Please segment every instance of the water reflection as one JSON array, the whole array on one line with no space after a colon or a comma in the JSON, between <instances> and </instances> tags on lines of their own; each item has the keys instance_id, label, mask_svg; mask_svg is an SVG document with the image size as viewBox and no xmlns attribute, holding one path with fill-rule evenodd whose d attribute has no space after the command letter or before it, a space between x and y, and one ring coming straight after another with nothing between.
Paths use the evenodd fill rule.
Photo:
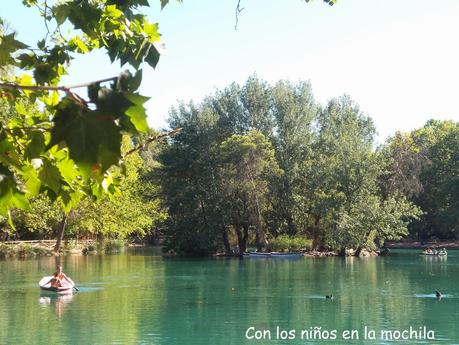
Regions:
<instances>
[{"instance_id":1,"label":"water reflection","mask_svg":"<svg viewBox=\"0 0 459 345\"><path fill-rule=\"evenodd\" d=\"M58 295L54 294L55 295L41 293L43 294L40 295L39 302L40 306L47 307L54 307L54 310L58 319L62 319L61 318L67 305L73 300L74 296L73 294Z\"/></svg>"},{"instance_id":2,"label":"water reflection","mask_svg":"<svg viewBox=\"0 0 459 345\"><path fill-rule=\"evenodd\" d=\"M220 345L255 345L243 336L248 327L275 330L278 325L283 329L306 329L317 326L327 329L362 329L365 325L372 329L404 329L423 326L435 330L436 344L451 344L459 342L459 258L453 251L448 259L420 258L417 251L407 251L400 253L394 252L387 258L307 258L300 260L193 260L167 259L138 252L134 255L75 257L62 257L65 272L74 279L80 291L74 296L41 295L35 281L55 268L54 258L20 261L0 262L0 344L48 344L52 343L73 344L91 344ZM269 344L299 344L302 342L285 342L272 340ZM435 289L441 291L443 298L440 302L435 297ZM58 327L49 327L58 317ZM352 344L370 344L360 339ZM331 294L335 296L332 302L324 297ZM318 340L308 344L330 344ZM349 343L337 341L333 345Z\"/></svg>"}]
</instances>

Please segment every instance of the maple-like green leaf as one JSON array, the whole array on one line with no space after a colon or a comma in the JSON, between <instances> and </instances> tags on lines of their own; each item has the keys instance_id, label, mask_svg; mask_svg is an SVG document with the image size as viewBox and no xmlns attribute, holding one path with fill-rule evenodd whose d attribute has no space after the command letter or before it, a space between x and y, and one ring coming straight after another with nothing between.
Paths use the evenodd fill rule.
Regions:
<instances>
[{"instance_id":1,"label":"maple-like green leaf","mask_svg":"<svg viewBox=\"0 0 459 345\"><path fill-rule=\"evenodd\" d=\"M64 212L67 214L73 209L77 206L84 194L78 191L75 192L68 188L63 188L60 194L60 200L63 206Z\"/></svg>"},{"instance_id":2,"label":"maple-like green leaf","mask_svg":"<svg viewBox=\"0 0 459 345\"><path fill-rule=\"evenodd\" d=\"M27 48L28 46L22 42L15 39L15 35L16 34L12 33L7 35L0 35L0 66L4 66L9 64L13 64L14 62L12 54L19 50Z\"/></svg>"},{"instance_id":3,"label":"maple-like green leaf","mask_svg":"<svg viewBox=\"0 0 459 345\"><path fill-rule=\"evenodd\" d=\"M101 112L85 109L75 104L72 100L65 98L60 104L53 120L54 126L51 132L51 141L48 148L61 143L65 143L68 148L70 157L77 165L82 173L87 177L95 170L101 169L102 172L108 169L111 165L117 164L121 156L120 146L121 140L120 128L116 125L114 117Z\"/></svg>"},{"instance_id":4,"label":"maple-like green leaf","mask_svg":"<svg viewBox=\"0 0 459 345\"><path fill-rule=\"evenodd\" d=\"M50 160L45 159L38 175L43 185L47 187L53 191L58 196L61 185L61 175L58 168L49 161Z\"/></svg>"},{"instance_id":5,"label":"maple-like green leaf","mask_svg":"<svg viewBox=\"0 0 459 345\"><path fill-rule=\"evenodd\" d=\"M126 94L124 95L133 105L128 108L124 113L129 117L130 121L138 132L147 132L149 127L148 126L146 112L143 104L150 99L149 98L136 94Z\"/></svg>"},{"instance_id":6,"label":"maple-like green leaf","mask_svg":"<svg viewBox=\"0 0 459 345\"><path fill-rule=\"evenodd\" d=\"M62 177L65 182L70 186L71 186L78 180L79 174L78 170L77 169L73 160L66 158L68 159L63 159L58 162L57 166Z\"/></svg>"},{"instance_id":7,"label":"maple-like green leaf","mask_svg":"<svg viewBox=\"0 0 459 345\"><path fill-rule=\"evenodd\" d=\"M27 208L28 202L23 192L19 191L17 187L16 181L13 174L7 167L0 163L0 214L4 215L8 214L8 210L13 207L22 208Z\"/></svg>"},{"instance_id":8,"label":"maple-like green leaf","mask_svg":"<svg viewBox=\"0 0 459 345\"><path fill-rule=\"evenodd\" d=\"M22 169L21 173L23 180L24 178L26 192L29 197L37 196L39 194L41 186L41 182L38 176L37 170L32 166L26 166Z\"/></svg>"},{"instance_id":9,"label":"maple-like green leaf","mask_svg":"<svg viewBox=\"0 0 459 345\"><path fill-rule=\"evenodd\" d=\"M25 149L25 157L28 159L32 159L40 157L41 153L45 150L45 137L43 132L38 130L34 130L29 133L28 136L30 140Z\"/></svg>"}]
</instances>

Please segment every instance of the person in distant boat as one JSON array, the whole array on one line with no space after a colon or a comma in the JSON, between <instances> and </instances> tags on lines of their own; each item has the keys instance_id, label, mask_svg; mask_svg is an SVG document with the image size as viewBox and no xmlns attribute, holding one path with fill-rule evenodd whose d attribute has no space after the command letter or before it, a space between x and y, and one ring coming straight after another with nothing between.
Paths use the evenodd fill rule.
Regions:
<instances>
[{"instance_id":1,"label":"person in distant boat","mask_svg":"<svg viewBox=\"0 0 459 345\"><path fill-rule=\"evenodd\" d=\"M439 252L439 254L444 255L448 254L447 253L446 249L444 248L442 248Z\"/></svg>"},{"instance_id":2,"label":"person in distant boat","mask_svg":"<svg viewBox=\"0 0 459 345\"><path fill-rule=\"evenodd\" d=\"M58 265L56 271L53 275L53 278L46 284L51 283L52 288L53 287L60 287L62 286L62 282L64 279L68 281L67 276L63 273L62 268L62 266Z\"/></svg>"}]
</instances>

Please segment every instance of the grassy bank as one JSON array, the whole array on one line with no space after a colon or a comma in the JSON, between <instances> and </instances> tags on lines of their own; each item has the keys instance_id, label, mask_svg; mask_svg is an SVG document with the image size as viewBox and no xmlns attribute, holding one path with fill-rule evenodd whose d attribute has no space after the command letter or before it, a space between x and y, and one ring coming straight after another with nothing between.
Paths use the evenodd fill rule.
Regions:
<instances>
[{"instance_id":1,"label":"grassy bank","mask_svg":"<svg viewBox=\"0 0 459 345\"><path fill-rule=\"evenodd\" d=\"M122 240L108 240L96 242L79 242L72 240L66 241L61 249L58 253L54 252L54 242L45 241L23 241L25 242L17 241L0 243L0 259L19 258L26 258L44 256L71 255L111 254L123 251L126 245L126 242Z\"/></svg>"}]
</instances>

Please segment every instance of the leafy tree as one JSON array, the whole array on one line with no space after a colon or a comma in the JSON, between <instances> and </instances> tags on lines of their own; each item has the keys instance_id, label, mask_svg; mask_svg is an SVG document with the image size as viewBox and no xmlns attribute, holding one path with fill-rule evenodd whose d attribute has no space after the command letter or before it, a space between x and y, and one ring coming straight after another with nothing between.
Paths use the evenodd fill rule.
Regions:
<instances>
[{"instance_id":1,"label":"leafy tree","mask_svg":"<svg viewBox=\"0 0 459 345\"><path fill-rule=\"evenodd\" d=\"M91 198L85 198L66 216L67 236L95 236L99 238L114 238L123 239L134 236L143 237L148 234L159 224L165 220L166 214L159 197L158 186L148 180L144 180L143 175L150 173L144 166L144 161L136 150L126 157L123 165L125 177L117 184L118 191L113 196L105 195L96 202ZM12 229L4 219L3 223L3 231L10 233L16 232L21 239L34 238L52 238L58 233L64 216L61 207L44 195L40 195L30 201L30 208L26 210L20 209L12 209L12 216L15 222L16 229ZM129 137L125 136L123 140L123 152L127 152L132 149L132 143ZM118 180L121 176L120 169L111 168L112 177Z\"/></svg>"},{"instance_id":2,"label":"leafy tree","mask_svg":"<svg viewBox=\"0 0 459 345\"><path fill-rule=\"evenodd\" d=\"M408 235L408 226L412 219L417 219L421 212L415 205L409 202L404 198L397 198L391 195L388 199L383 200L376 195L361 196L351 205L350 209L342 209L338 215L333 233L326 234L328 243L332 248L356 248L359 250L365 247L374 250L379 247L383 246L386 240L398 240Z\"/></svg>"},{"instance_id":3,"label":"leafy tree","mask_svg":"<svg viewBox=\"0 0 459 345\"><path fill-rule=\"evenodd\" d=\"M266 233L266 227L264 216L268 207L267 196L269 192L269 183L273 178L281 173L277 163L272 145L262 133L257 131L251 131L244 135L233 135L221 144L221 157L223 164L223 177L225 181L225 198L228 204L227 209L231 216L233 226L237 234L240 254L246 251L249 227L253 226L255 230L255 244L260 251L267 246Z\"/></svg>"},{"instance_id":4,"label":"leafy tree","mask_svg":"<svg viewBox=\"0 0 459 345\"><path fill-rule=\"evenodd\" d=\"M387 239L397 239L406 234L409 221L419 215L418 209L395 193L383 199L377 181L383 173L383 159L373 148L375 130L371 119L364 115L348 96L331 101L319 114L317 120L318 136L314 143L314 154L311 161L304 164L305 199L303 203L309 210L311 217L309 231L314 240L314 247L325 245L335 249L355 248L367 246L374 247L377 239L379 246Z\"/></svg>"},{"instance_id":5,"label":"leafy tree","mask_svg":"<svg viewBox=\"0 0 459 345\"><path fill-rule=\"evenodd\" d=\"M401 133L396 133L393 137L389 139L383 148L381 154L386 156L387 164L387 173L381 179L382 187L386 195L397 192L401 193L411 200L419 196L423 190L423 186L420 177L422 170L428 166L431 162L429 158L429 153L426 146L419 140L420 138L410 133L405 134Z\"/></svg>"},{"instance_id":6,"label":"leafy tree","mask_svg":"<svg viewBox=\"0 0 459 345\"><path fill-rule=\"evenodd\" d=\"M375 129L370 119L362 114L358 108L348 96L343 98L331 100L319 113L317 117L317 130L312 147L314 154L309 160L305 161L302 167L303 181L303 194L299 197L302 207L310 217L309 224L307 230L314 240L313 247L320 247L326 231L332 234L339 214L342 209L350 210L357 197L367 191L371 194L375 192L375 179L378 173L378 164L376 157L372 151Z\"/></svg>"},{"instance_id":7,"label":"leafy tree","mask_svg":"<svg viewBox=\"0 0 459 345\"><path fill-rule=\"evenodd\" d=\"M81 233L95 234L100 237L118 238L123 239L129 236L136 235L142 237L148 234L155 225L165 220L166 216L158 197L152 197L146 198L146 193L152 193L156 186L150 182L142 181L140 174L144 163L138 152L135 152L124 159L125 176L119 184L119 191L116 195L111 197L107 195L103 196L99 202L95 203L91 199L87 198L76 208L72 217L72 228ZM132 147L129 137L123 138L123 151L126 152Z\"/></svg>"},{"instance_id":8,"label":"leafy tree","mask_svg":"<svg viewBox=\"0 0 459 345\"><path fill-rule=\"evenodd\" d=\"M272 205L272 213L269 217L270 226L278 232L293 236L303 229L306 222L304 211L297 199L303 194L302 186L301 165L311 157L312 144L314 137L312 126L317 114L318 108L314 100L310 83L304 82L294 85L289 82L280 81L272 88L272 113L275 120L275 130L271 136L275 149L277 161L283 172L272 185L273 193L270 201Z\"/></svg>"},{"instance_id":9,"label":"leafy tree","mask_svg":"<svg viewBox=\"0 0 459 345\"><path fill-rule=\"evenodd\" d=\"M423 187L423 192L418 195L414 200L422 209L425 212L420 223L414 224L413 231L419 233L423 238L434 236L441 238L453 238L458 236L459 232L459 215L457 212L458 198L457 181L457 174L459 170L458 146L459 144L459 124L449 121L434 121L430 121L422 128L413 132L416 139L421 150L426 151L430 162L420 171L419 178Z\"/></svg>"},{"instance_id":10,"label":"leafy tree","mask_svg":"<svg viewBox=\"0 0 459 345\"><path fill-rule=\"evenodd\" d=\"M46 24L44 38L33 46L17 40L14 32L0 32L0 69L14 69L14 76L3 73L0 83L0 97L8 107L7 111L15 110L20 117L2 121L0 131L0 213L6 215L11 207L27 207L28 199L43 193L63 204L64 211L68 213L85 196L100 198L103 193L115 191L111 184L110 167L118 164L122 158L121 149L122 132L135 135L148 130L143 105L148 98L141 96L137 93L141 80L140 66L144 62L155 67L159 59L159 45L160 37L157 25L148 21L145 16L137 12L137 7L149 5L146 0L114 1L72 1L51 3L46 1L27 0L23 3L29 7L38 9ZM72 86L59 86L59 82L73 59L96 49L104 49L110 60L131 66L135 73L123 72L118 77ZM84 99L73 91L81 87L87 88L89 99ZM71 28L69 36L63 33L62 27Z\"/></svg>"},{"instance_id":11,"label":"leafy tree","mask_svg":"<svg viewBox=\"0 0 459 345\"><path fill-rule=\"evenodd\" d=\"M44 238L49 239L54 237L63 217L63 212L61 208L50 200L46 195L40 195L30 200L30 206L27 210L21 209L15 209L11 211L14 222L15 228L13 228L8 223L6 218L4 219L2 229L5 232L9 234L17 234L18 238L25 239L29 238L33 239L38 238Z\"/></svg>"},{"instance_id":12,"label":"leafy tree","mask_svg":"<svg viewBox=\"0 0 459 345\"><path fill-rule=\"evenodd\" d=\"M385 148L385 153L389 158L388 173L382 183L384 189L397 191L405 195L423 210L423 214L419 220L411 225L411 235L416 238L427 239L432 237L441 238L457 238L458 234L459 215L457 211L458 200L457 181L458 164L459 130L459 125L451 121L439 121L431 120L423 127L404 134L398 134L389 140Z\"/></svg>"},{"instance_id":13,"label":"leafy tree","mask_svg":"<svg viewBox=\"0 0 459 345\"><path fill-rule=\"evenodd\" d=\"M166 247L176 251L196 255L207 255L213 253L219 249L223 243L225 250L229 251L228 236L222 212L220 178L218 166L218 145L221 135L217 129L218 117L207 104L200 107L191 104L188 106L182 105L171 113L170 123L171 127L181 127L181 131L173 140L159 155L159 162L158 175L164 200L167 206L169 215L166 231Z\"/></svg>"},{"instance_id":14,"label":"leafy tree","mask_svg":"<svg viewBox=\"0 0 459 345\"><path fill-rule=\"evenodd\" d=\"M287 82L280 82L272 86L252 75L244 86L234 84L209 96L200 104L183 105L171 112L170 127L182 127L182 132L173 139L160 155L159 176L170 218L166 230L166 237L169 247L181 252L208 254L223 248L228 252L230 247L236 243L241 254L252 241L260 250L266 247L268 241L284 234L298 238L311 237L315 248L328 247L339 249L350 247L374 247L389 239L397 239L407 234L408 224L419 216L419 210L396 188L391 189L383 187L389 166L387 150L377 151L374 147L375 130L370 118L363 114L349 97L334 99L321 109L315 104L309 83L292 84Z\"/></svg>"}]
</instances>

